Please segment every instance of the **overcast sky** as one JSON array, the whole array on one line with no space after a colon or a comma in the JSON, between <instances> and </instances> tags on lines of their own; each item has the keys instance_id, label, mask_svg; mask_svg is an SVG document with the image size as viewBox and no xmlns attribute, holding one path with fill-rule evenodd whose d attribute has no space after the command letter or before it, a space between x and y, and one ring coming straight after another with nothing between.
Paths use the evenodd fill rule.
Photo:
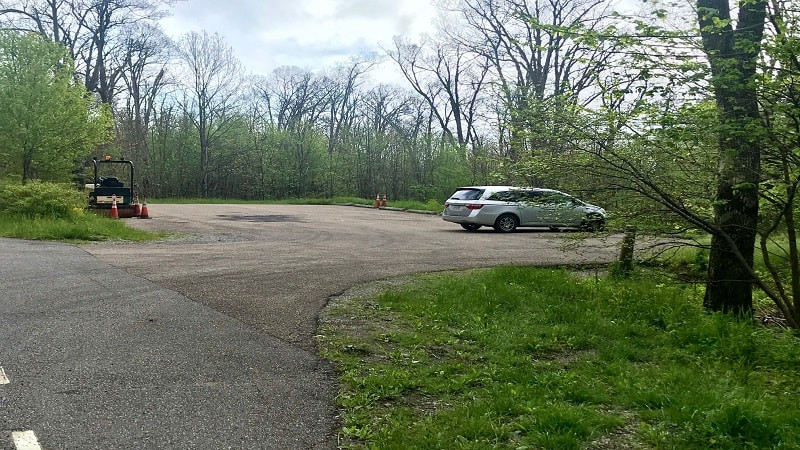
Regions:
<instances>
[{"instance_id":1,"label":"overcast sky","mask_svg":"<svg viewBox=\"0 0 800 450\"><path fill-rule=\"evenodd\" d=\"M415 36L421 33L430 32L435 10L431 0L185 0L172 5L171 16L161 21L166 33L176 39L188 31L219 33L233 47L238 57L250 72L265 75L280 66L297 66L314 70L333 67L335 63L348 60L352 56L372 52L380 52L380 46L391 47L393 35Z\"/></svg>"}]
</instances>

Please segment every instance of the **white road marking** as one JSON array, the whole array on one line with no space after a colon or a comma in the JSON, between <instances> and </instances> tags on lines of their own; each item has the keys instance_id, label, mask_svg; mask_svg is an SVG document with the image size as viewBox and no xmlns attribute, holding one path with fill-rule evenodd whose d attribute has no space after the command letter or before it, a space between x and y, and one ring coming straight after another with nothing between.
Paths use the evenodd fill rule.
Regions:
<instances>
[{"instance_id":1,"label":"white road marking","mask_svg":"<svg viewBox=\"0 0 800 450\"><path fill-rule=\"evenodd\" d=\"M16 450L42 450L35 435L33 431L13 431L12 434L12 439L16 447Z\"/></svg>"},{"instance_id":2,"label":"white road marking","mask_svg":"<svg viewBox=\"0 0 800 450\"><path fill-rule=\"evenodd\" d=\"M16 450L41 450L38 440L33 431L27 430L29 431L15 431L11 432L11 438L15 446ZM5 384L9 384L10 382L3 368L0 366L0 385Z\"/></svg>"}]
</instances>

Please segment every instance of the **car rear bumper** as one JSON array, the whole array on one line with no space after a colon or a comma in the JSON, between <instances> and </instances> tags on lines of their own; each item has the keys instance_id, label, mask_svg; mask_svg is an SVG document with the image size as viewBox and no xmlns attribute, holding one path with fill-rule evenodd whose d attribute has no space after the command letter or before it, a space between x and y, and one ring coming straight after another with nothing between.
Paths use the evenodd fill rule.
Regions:
<instances>
[{"instance_id":1,"label":"car rear bumper","mask_svg":"<svg viewBox=\"0 0 800 450\"><path fill-rule=\"evenodd\" d=\"M475 211L476 214L471 214L466 216L462 215L450 215L443 213L441 217L445 221L461 224L472 224L486 226L493 226L493 219L488 219L485 216L477 214L478 211Z\"/></svg>"}]
</instances>

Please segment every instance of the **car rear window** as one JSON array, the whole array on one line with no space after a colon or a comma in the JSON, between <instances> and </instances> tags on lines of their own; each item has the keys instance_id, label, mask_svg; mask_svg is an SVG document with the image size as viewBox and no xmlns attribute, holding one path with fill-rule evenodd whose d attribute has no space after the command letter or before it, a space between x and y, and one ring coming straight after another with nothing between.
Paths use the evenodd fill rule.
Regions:
<instances>
[{"instance_id":1,"label":"car rear window","mask_svg":"<svg viewBox=\"0 0 800 450\"><path fill-rule=\"evenodd\" d=\"M452 195L451 195L450 199L457 200L476 200L480 198L484 191L483 189L459 189Z\"/></svg>"}]
</instances>

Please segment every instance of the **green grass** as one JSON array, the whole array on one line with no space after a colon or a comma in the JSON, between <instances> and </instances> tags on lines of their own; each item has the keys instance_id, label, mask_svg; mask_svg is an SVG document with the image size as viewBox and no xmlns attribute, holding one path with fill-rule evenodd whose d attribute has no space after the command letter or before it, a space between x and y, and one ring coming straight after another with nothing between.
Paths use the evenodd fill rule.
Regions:
<instances>
[{"instance_id":1,"label":"green grass","mask_svg":"<svg viewBox=\"0 0 800 450\"><path fill-rule=\"evenodd\" d=\"M341 390L337 398L343 420L340 436L346 446L380 448L799 448L800 444L800 339L792 333L737 321L726 316L705 314L701 307L702 291L663 283L651 271L627 280L584 278L559 270L509 267L455 274L421 276L416 283L371 296L338 302L327 313L319 339L323 355L336 362L341 371Z\"/></svg>"},{"instance_id":2,"label":"green grass","mask_svg":"<svg viewBox=\"0 0 800 450\"><path fill-rule=\"evenodd\" d=\"M204 199L192 198L174 198L148 199L148 203L159 204L265 204L321 205L365 205L370 206L374 205L374 199L366 199L354 197L334 197L332 198L292 198L276 200L245 200L208 198ZM439 213L445 207L435 200L431 200L424 202L409 200L402 200L400 201L388 201L386 206L407 210L418 210L435 212Z\"/></svg>"},{"instance_id":3,"label":"green grass","mask_svg":"<svg viewBox=\"0 0 800 450\"><path fill-rule=\"evenodd\" d=\"M641 262L646 266L658 268L685 282L704 283L707 277L709 253L708 248L711 242L711 237L704 235L694 235L698 245L706 247L688 246L671 248L652 260ZM772 266L776 270L781 281L785 283L791 279L791 260L788 253L789 245L788 235L784 233L773 233L767 245ZM753 293L754 308L756 315L767 320L771 320L783 316L775 304L762 290L754 288ZM772 275L764 263L764 256L760 247L760 241L757 239L754 257L754 266L757 272L769 285L774 283Z\"/></svg>"},{"instance_id":4,"label":"green grass","mask_svg":"<svg viewBox=\"0 0 800 450\"><path fill-rule=\"evenodd\" d=\"M435 200L432 199L425 203L417 201L412 201L404 200L393 202L387 202L387 206L397 207L397 208L409 210L415 210L430 211L434 212L441 213L444 208L444 205Z\"/></svg>"},{"instance_id":5,"label":"green grass","mask_svg":"<svg viewBox=\"0 0 800 450\"><path fill-rule=\"evenodd\" d=\"M249 200L231 199L209 198L190 198L178 197L176 198L157 198L148 199L148 203L161 204L295 204L322 205L345 204L355 204L372 205L374 200L351 197L315 198L294 198L274 200Z\"/></svg>"},{"instance_id":6,"label":"green grass","mask_svg":"<svg viewBox=\"0 0 800 450\"><path fill-rule=\"evenodd\" d=\"M304 198L273 200L248 200L234 199L212 198L197 198L172 197L168 198L147 198L148 203L159 204L321 204L352 203L353 199L347 198L334 198L330 199ZM364 204L370 204L367 200L361 199L355 199L359 201Z\"/></svg>"},{"instance_id":7,"label":"green grass","mask_svg":"<svg viewBox=\"0 0 800 450\"><path fill-rule=\"evenodd\" d=\"M75 242L114 239L137 241L161 239L166 234L147 232L127 227L124 222L89 213L85 210L87 198L84 192L76 190L73 185L46 182L32 181L24 185L6 181L0 184L0 237L40 240L53 240Z\"/></svg>"},{"instance_id":8,"label":"green grass","mask_svg":"<svg viewBox=\"0 0 800 450\"><path fill-rule=\"evenodd\" d=\"M0 237L40 240L53 240L73 242L106 240L111 239L117 239L135 241L147 241L163 238L166 234L143 231L127 227L123 221L115 220L90 213L77 213L68 218L33 218L22 216L6 216L0 217Z\"/></svg>"}]
</instances>

